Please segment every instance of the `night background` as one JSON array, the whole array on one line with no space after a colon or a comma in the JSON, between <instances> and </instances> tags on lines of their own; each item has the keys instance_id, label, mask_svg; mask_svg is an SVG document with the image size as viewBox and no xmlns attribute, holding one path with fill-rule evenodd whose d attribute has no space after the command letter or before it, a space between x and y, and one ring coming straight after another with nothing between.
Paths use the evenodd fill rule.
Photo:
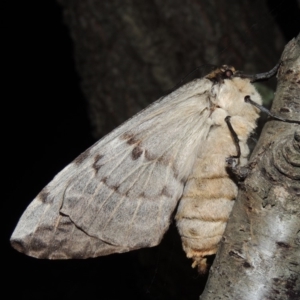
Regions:
<instances>
[{"instance_id":1,"label":"night background","mask_svg":"<svg viewBox=\"0 0 300 300\"><path fill-rule=\"evenodd\" d=\"M21 215L28 205L40 191L59 171L103 135L144 106L144 103L126 103L127 110L120 108L121 113L110 114L114 109L101 106L99 112L92 100L85 100L91 95L92 85L88 86L86 78L80 85L80 78L85 76L82 60L87 52L80 53L80 46L74 53L74 42L71 38L69 27L63 17L63 8L55 1L21 1L13 7L8 8L4 17L5 42L2 47L4 52L3 116L3 173L5 180L3 187L4 193L2 198L4 227L2 238L4 245L3 261L4 267L4 287L10 298L29 299L118 299L126 297L133 299L197 299L206 281L192 269L181 248L181 243L174 224L160 246L150 249L144 249L125 254L78 261L46 261L27 257L11 248L9 238ZM274 60L261 67L259 59L255 68L259 72L267 71L276 64L285 44L299 33L300 25L299 1L264 1L272 19L276 21L277 31L276 41L266 41L264 47L274 53ZM184 59L177 48L177 61L166 87L162 81L158 85L153 78L148 80L157 88L145 95L149 102L153 101L177 83L190 71L204 61L193 62L187 53ZM249 26L251 34L244 37L246 46L251 50L252 39L259 32L275 25L263 19L258 19ZM130 78L135 87L135 77L124 73L121 65L114 76L110 74L114 67L106 64L108 72L104 74L109 82L113 78ZM225 34L221 53L230 59L221 63L233 63ZM99 88L99 94L104 95L111 94L111 101L115 100L114 93L106 86ZM139 73L133 68L137 77L147 78L148 70L144 69ZM140 96L134 89L126 96L134 98ZM101 115L104 121L100 124L93 117ZM249 1L254 11L259 1ZM179 64L186 60L190 63L183 67ZM92 81L101 79L100 72ZM121 93L116 86L111 89ZM275 43L278 50L271 49ZM66 6L68 1L59 1ZM200 1L204 7L207 1ZM125 62L127 57L121 57ZM115 38L122 39L122 35ZM94 51L98 51L98 44Z\"/></svg>"}]
</instances>

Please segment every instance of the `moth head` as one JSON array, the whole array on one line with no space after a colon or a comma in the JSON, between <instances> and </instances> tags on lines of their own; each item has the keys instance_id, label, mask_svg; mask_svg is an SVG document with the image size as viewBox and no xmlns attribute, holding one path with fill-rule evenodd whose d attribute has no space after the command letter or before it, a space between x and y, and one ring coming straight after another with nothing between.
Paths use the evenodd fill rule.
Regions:
<instances>
[{"instance_id":1,"label":"moth head","mask_svg":"<svg viewBox=\"0 0 300 300\"><path fill-rule=\"evenodd\" d=\"M230 79L235 75L236 71L234 67L226 65L222 65L222 66L216 69L207 75L206 78L210 80L215 83L224 83L222 82L226 79Z\"/></svg>"}]
</instances>

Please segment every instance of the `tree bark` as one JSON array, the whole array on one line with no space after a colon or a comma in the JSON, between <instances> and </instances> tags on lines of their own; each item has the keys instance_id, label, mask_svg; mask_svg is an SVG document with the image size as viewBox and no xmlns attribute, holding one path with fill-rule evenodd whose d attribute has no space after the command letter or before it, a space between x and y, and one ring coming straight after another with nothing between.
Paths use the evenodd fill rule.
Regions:
<instances>
[{"instance_id":1,"label":"tree bark","mask_svg":"<svg viewBox=\"0 0 300 300\"><path fill-rule=\"evenodd\" d=\"M275 121L268 121L264 128L259 142L252 155L250 165L252 170L243 185L229 221L220 247L210 272L209 280L203 293L200 297L201 300L222 299L260 300L265 299L300 299L300 200L300 125ZM278 73L278 84L272 112L287 119L300 120L300 34L298 37L289 42L281 56L282 64Z\"/></svg>"}]
</instances>

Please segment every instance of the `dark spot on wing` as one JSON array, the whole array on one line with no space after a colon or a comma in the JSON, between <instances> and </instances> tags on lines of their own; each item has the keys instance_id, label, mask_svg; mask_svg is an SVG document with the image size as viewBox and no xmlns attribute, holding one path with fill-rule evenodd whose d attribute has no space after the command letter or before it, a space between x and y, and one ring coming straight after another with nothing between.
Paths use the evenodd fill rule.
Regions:
<instances>
[{"instance_id":1,"label":"dark spot on wing","mask_svg":"<svg viewBox=\"0 0 300 300\"><path fill-rule=\"evenodd\" d=\"M125 133L120 137L128 142L126 143L130 145L136 145L134 144L138 145L142 142L134 136L134 134L129 133Z\"/></svg>"},{"instance_id":2,"label":"dark spot on wing","mask_svg":"<svg viewBox=\"0 0 300 300\"><path fill-rule=\"evenodd\" d=\"M172 196L169 192L166 186L164 186L161 192L161 195L163 195L169 198L173 197Z\"/></svg>"},{"instance_id":3,"label":"dark spot on wing","mask_svg":"<svg viewBox=\"0 0 300 300\"><path fill-rule=\"evenodd\" d=\"M128 197L130 190L125 193L119 190L120 186L119 184L111 184L108 179L107 177L103 177L101 181L101 183L103 183L107 188L111 189L114 193L118 193L120 195L126 195L124 196ZM93 192L94 194L94 191Z\"/></svg>"},{"instance_id":4,"label":"dark spot on wing","mask_svg":"<svg viewBox=\"0 0 300 300\"><path fill-rule=\"evenodd\" d=\"M155 160L157 158L155 157L154 157L146 148L145 152L144 156L145 154L145 159L149 161Z\"/></svg>"},{"instance_id":5,"label":"dark spot on wing","mask_svg":"<svg viewBox=\"0 0 300 300\"><path fill-rule=\"evenodd\" d=\"M159 163L165 166L167 166L171 165L172 160L166 155L164 155L160 157L159 156L158 161Z\"/></svg>"},{"instance_id":6,"label":"dark spot on wing","mask_svg":"<svg viewBox=\"0 0 300 300\"><path fill-rule=\"evenodd\" d=\"M155 161L158 161L156 162L165 166L169 166L170 162L171 162L170 158L165 155L159 156L161 157L154 156L154 155L150 153L151 152L147 150L143 151L145 152L145 159L149 161L157 160Z\"/></svg>"},{"instance_id":7,"label":"dark spot on wing","mask_svg":"<svg viewBox=\"0 0 300 300\"><path fill-rule=\"evenodd\" d=\"M102 166L103 165L98 162L103 158L103 155L97 154L94 158L94 162L92 166L96 173L98 173L99 170Z\"/></svg>"},{"instance_id":8,"label":"dark spot on wing","mask_svg":"<svg viewBox=\"0 0 300 300\"><path fill-rule=\"evenodd\" d=\"M121 139L128 140L132 138L133 138L134 135L131 133L127 133L129 132L125 133L121 136Z\"/></svg>"},{"instance_id":9,"label":"dark spot on wing","mask_svg":"<svg viewBox=\"0 0 300 300\"><path fill-rule=\"evenodd\" d=\"M55 223L51 224L42 224L42 225L37 227L35 231L35 235L38 236L43 236L45 237L49 235L50 234L52 234L55 229L56 229L54 225L55 225Z\"/></svg>"},{"instance_id":10,"label":"dark spot on wing","mask_svg":"<svg viewBox=\"0 0 300 300\"><path fill-rule=\"evenodd\" d=\"M132 158L133 160L137 160L143 153L143 151L141 147L137 146L132 150Z\"/></svg>"},{"instance_id":11,"label":"dark spot on wing","mask_svg":"<svg viewBox=\"0 0 300 300\"><path fill-rule=\"evenodd\" d=\"M250 263L246 261L243 263L243 266L246 268L251 268L252 267Z\"/></svg>"},{"instance_id":12,"label":"dark spot on wing","mask_svg":"<svg viewBox=\"0 0 300 300\"><path fill-rule=\"evenodd\" d=\"M131 145L136 145L134 144L139 145L141 141L136 139L133 137L128 140L127 141L128 144Z\"/></svg>"},{"instance_id":13,"label":"dark spot on wing","mask_svg":"<svg viewBox=\"0 0 300 300\"><path fill-rule=\"evenodd\" d=\"M47 258L48 256L48 251L47 246L48 246L46 242L42 241L44 240L38 237L34 236L31 241L30 246L30 251L34 253L35 252L39 253L38 256L40 258Z\"/></svg>"},{"instance_id":14,"label":"dark spot on wing","mask_svg":"<svg viewBox=\"0 0 300 300\"><path fill-rule=\"evenodd\" d=\"M95 162L97 162L103 158L104 156L100 154L96 154L95 158L94 159Z\"/></svg>"},{"instance_id":15,"label":"dark spot on wing","mask_svg":"<svg viewBox=\"0 0 300 300\"><path fill-rule=\"evenodd\" d=\"M37 198L43 203L45 203L49 202L49 198L48 200L50 194L45 187L39 194Z\"/></svg>"},{"instance_id":16,"label":"dark spot on wing","mask_svg":"<svg viewBox=\"0 0 300 300\"><path fill-rule=\"evenodd\" d=\"M88 148L88 149L79 155L74 161L74 163L78 165L83 163L90 155L90 149L92 148Z\"/></svg>"},{"instance_id":17,"label":"dark spot on wing","mask_svg":"<svg viewBox=\"0 0 300 300\"><path fill-rule=\"evenodd\" d=\"M117 192L120 186L121 185L113 185L115 186L110 186L111 190L112 189L116 192Z\"/></svg>"}]
</instances>

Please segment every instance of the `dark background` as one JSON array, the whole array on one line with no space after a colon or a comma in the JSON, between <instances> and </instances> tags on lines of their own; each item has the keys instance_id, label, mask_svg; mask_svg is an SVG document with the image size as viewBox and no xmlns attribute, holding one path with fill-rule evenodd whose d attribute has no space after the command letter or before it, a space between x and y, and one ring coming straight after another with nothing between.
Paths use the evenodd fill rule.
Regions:
<instances>
[{"instance_id":1,"label":"dark background","mask_svg":"<svg viewBox=\"0 0 300 300\"><path fill-rule=\"evenodd\" d=\"M33 299L71 299L75 298L94 299L119 299L124 296L133 299L166 299L161 292L173 285L167 281L157 282L157 272L172 272L171 265L176 263L176 259L164 261L158 247L153 250L142 250L147 256L147 251L154 251L156 259L150 267L145 268L137 252L81 261L43 261L24 256L10 247L9 238L20 216L30 202L47 183L67 164L94 142L87 114L87 106L79 85L79 77L75 71L72 42L67 27L63 24L61 7L54 1L33 1L29 3L24 1L17 4L17 8L9 8L4 19L6 41L3 46L4 54L4 79L2 100L3 130L4 135L2 147L4 151L2 158L5 181L3 186L4 194L2 198L4 227L2 238L4 245L4 252L2 256L4 267L4 285L9 294L8 298ZM300 16L297 1L284 1L285 11L276 10L276 5L282 1L267 1L280 27L286 42L298 34ZM183 296L178 295L180 299L196 299L200 292L201 279L193 269L189 275L190 284L179 289ZM175 247L181 246L178 237L170 233L167 238L174 240ZM187 268L191 262L186 262Z\"/></svg>"}]
</instances>

